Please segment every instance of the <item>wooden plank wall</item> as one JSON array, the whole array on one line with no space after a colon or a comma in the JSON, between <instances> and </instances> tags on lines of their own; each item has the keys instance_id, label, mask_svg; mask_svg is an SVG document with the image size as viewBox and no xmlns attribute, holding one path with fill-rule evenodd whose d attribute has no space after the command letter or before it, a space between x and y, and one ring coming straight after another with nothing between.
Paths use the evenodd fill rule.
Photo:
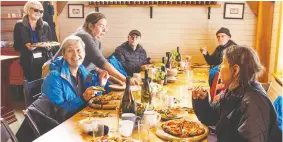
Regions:
<instances>
[{"instance_id":1,"label":"wooden plank wall","mask_svg":"<svg viewBox=\"0 0 283 142\"><path fill-rule=\"evenodd\" d=\"M150 20L150 9L147 7L100 7L99 11L105 14L108 20L108 25L109 29L108 32L102 40L103 52L104 56L109 56L115 49L119 45L127 40L127 36L130 30L137 29L142 33L142 39L141 43L144 47L152 59L160 61L162 56L165 56L165 52L175 50L178 45L183 55L192 55L193 59L193 62L199 62L203 63L205 62L199 51L200 47L206 46L211 53L217 45L217 40L215 35L216 31L223 26L229 28L232 34L232 39L236 41L236 43L254 46L255 32L257 19L250 9L246 2L245 5L244 20L232 19L223 19L224 3L222 0L221 2L217 2L222 6L219 8L211 8L211 19L207 19L208 8L204 7L153 7L153 18ZM83 19L79 18L68 18L67 9L68 11L68 6L66 5L59 17L60 29L60 39L63 39L72 33L83 23ZM95 10L94 8L85 8L85 14ZM89 4L86 2L68 2L68 4L76 3L77 4ZM231 1L235 3L240 3L236 1Z\"/></svg>"}]
</instances>

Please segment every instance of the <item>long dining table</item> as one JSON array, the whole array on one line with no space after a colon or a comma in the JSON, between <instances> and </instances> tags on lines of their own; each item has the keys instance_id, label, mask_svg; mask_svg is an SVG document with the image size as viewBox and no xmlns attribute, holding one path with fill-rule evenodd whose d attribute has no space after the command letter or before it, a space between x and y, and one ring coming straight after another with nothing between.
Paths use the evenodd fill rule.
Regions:
<instances>
[{"instance_id":1,"label":"long dining table","mask_svg":"<svg viewBox=\"0 0 283 142\"><path fill-rule=\"evenodd\" d=\"M89 111L110 112L110 114L117 114L117 110L108 110L94 109L88 106L70 118L51 130L39 137L33 142L89 142L93 139L92 135L84 134L79 125L80 120L88 118L87 116L81 115L84 112ZM190 72L183 72L182 74L178 74L176 82L163 85L168 89L166 94L169 95L175 96L176 99L184 99L184 95L185 96L187 103L185 103L187 108L192 108L191 93L189 88L193 86L200 85L207 87L209 86L207 80L208 82L208 68L195 68ZM162 141L166 141L156 136L156 128L150 128L148 136L149 141L157 142ZM107 117L103 118L99 117L95 117L94 119L99 119L103 124L107 125L111 125L113 118L111 117ZM190 112L184 117L191 120L198 121L198 120L195 114ZM132 134L131 138L139 140L139 138L137 129L135 129ZM113 132L109 131L111 136L111 132L114 136L119 136L119 132ZM207 142L207 138L205 138L199 141ZM120 91L116 93L121 93ZM119 115L114 115L117 116Z\"/></svg>"}]
</instances>

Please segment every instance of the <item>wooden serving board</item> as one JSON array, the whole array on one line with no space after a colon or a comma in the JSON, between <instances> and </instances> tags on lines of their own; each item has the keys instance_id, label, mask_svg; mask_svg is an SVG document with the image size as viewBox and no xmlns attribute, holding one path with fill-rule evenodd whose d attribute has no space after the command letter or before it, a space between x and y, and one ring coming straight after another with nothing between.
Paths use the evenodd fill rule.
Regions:
<instances>
[{"instance_id":1,"label":"wooden serving board","mask_svg":"<svg viewBox=\"0 0 283 142\"><path fill-rule=\"evenodd\" d=\"M119 106L121 101L119 100L114 100L112 101L108 104L100 104L88 103L90 107L91 107L95 109L103 109L107 110L116 109L117 106Z\"/></svg>"},{"instance_id":2,"label":"wooden serving board","mask_svg":"<svg viewBox=\"0 0 283 142\"><path fill-rule=\"evenodd\" d=\"M30 46L35 47L49 47L58 46L61 44L58 42L41 42L33 44Z\"/></svg>"},{"instance_id":3,"label":"wooden serving board","mask_svg":"<svg viewBox=\"0 0 283 142\"><path fill-rule=\"evenodd\" d=\"M208 134L209 132L208 127L200 123L200 124L204 126L205 132L201 135L191 137L183 138L177 137L169 134L164 131L163 130L161 126L161 123L156 129L156 135L160 138L167 141L174 141L172 140L182 141L191 142L203 140Z\"/></svg>"}]
</instances>

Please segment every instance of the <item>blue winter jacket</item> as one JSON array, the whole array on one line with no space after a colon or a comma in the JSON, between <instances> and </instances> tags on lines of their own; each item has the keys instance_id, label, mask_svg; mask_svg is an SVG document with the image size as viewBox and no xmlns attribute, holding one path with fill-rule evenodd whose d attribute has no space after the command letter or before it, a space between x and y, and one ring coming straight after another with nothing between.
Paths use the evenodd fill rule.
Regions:
<instances>
[{"instance_id":1,"label":"blue winter jacket","mask_svg":"<svg viewBox=\"0 0 283 142\"><path fill-rule=\"evenodd\" d=\"M43 83L42 88L42 93L46 95L52 102L64 108L69 113L75 113L84 107L86 104L85 100L83 100L82 94L76 94L75 90L72 85L71 77L69 69L68 64L62 57L57 57L50 65L50 71L48 75L46 77ZM85 89L91 86L98 86L99 84L98 77L96 73L93 74L86 70L84 66L80 64L79 70L81 73L81 77L84 82L83 81L84 86L81 88ZM86 90L82 90L83 93Z\"/></svg>"},{"instance_id":2,"label":"blue winter jacket","mask_svg":"<svg viewBox=\"0 0 283 142\"><path fill-rule=\"evenodd\" d=\"M114 55L112 55L108 57L108 62L114 66L119 72L125 76L127 76L127 72L126 71L122 65L117 59Z\"/></svg>"}]
</instances>

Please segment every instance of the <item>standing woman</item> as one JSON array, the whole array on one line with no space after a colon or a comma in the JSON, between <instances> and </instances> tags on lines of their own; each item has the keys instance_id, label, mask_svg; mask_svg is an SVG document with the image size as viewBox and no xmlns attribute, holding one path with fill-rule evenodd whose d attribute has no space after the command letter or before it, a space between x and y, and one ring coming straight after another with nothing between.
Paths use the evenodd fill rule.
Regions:
<instances>
[{"instance_id":1,"label":"standing woman","mask_svg":"<svg viewBox=\"0 0 283 142\"><path fill-rule=\"evenodd\" d=\"M24 12L27 14L22 18L24 19L17 21L17 22L14 28L14 46L15 50L20 52L20 63L23 69L25 78L29 81L31 81L42 78L41 77L42 71L42 66L49 58L47 49L38 47L32 47L31 45L38 42L47 42L52 40L50 27L47 23L42 20L43 12L43 7L41 3L37 1L29 1L25 4L24 8Z\"/></svg>"},{"instance_id":2,"label":"standing woman","mask_svg":"<svg viewBox=\"0 0 283 142\"><path fill-rule=\"evenodd\" d=\"M123 82L125 82L126 78L109 63L102 54L101 51L101 44L100 39L105 35L108 28L107 27L107 22L106 18L102 13L92 12L87 15L87 16L83 25L75 34L75 35L80 37L83 41L85 44L85 48L86 56L84 60L83 64L87 69L88 71L93 72L95 71L99 73L102 72L101 69L105 70L111 75Z\"/></svg>"}]
</instances>

